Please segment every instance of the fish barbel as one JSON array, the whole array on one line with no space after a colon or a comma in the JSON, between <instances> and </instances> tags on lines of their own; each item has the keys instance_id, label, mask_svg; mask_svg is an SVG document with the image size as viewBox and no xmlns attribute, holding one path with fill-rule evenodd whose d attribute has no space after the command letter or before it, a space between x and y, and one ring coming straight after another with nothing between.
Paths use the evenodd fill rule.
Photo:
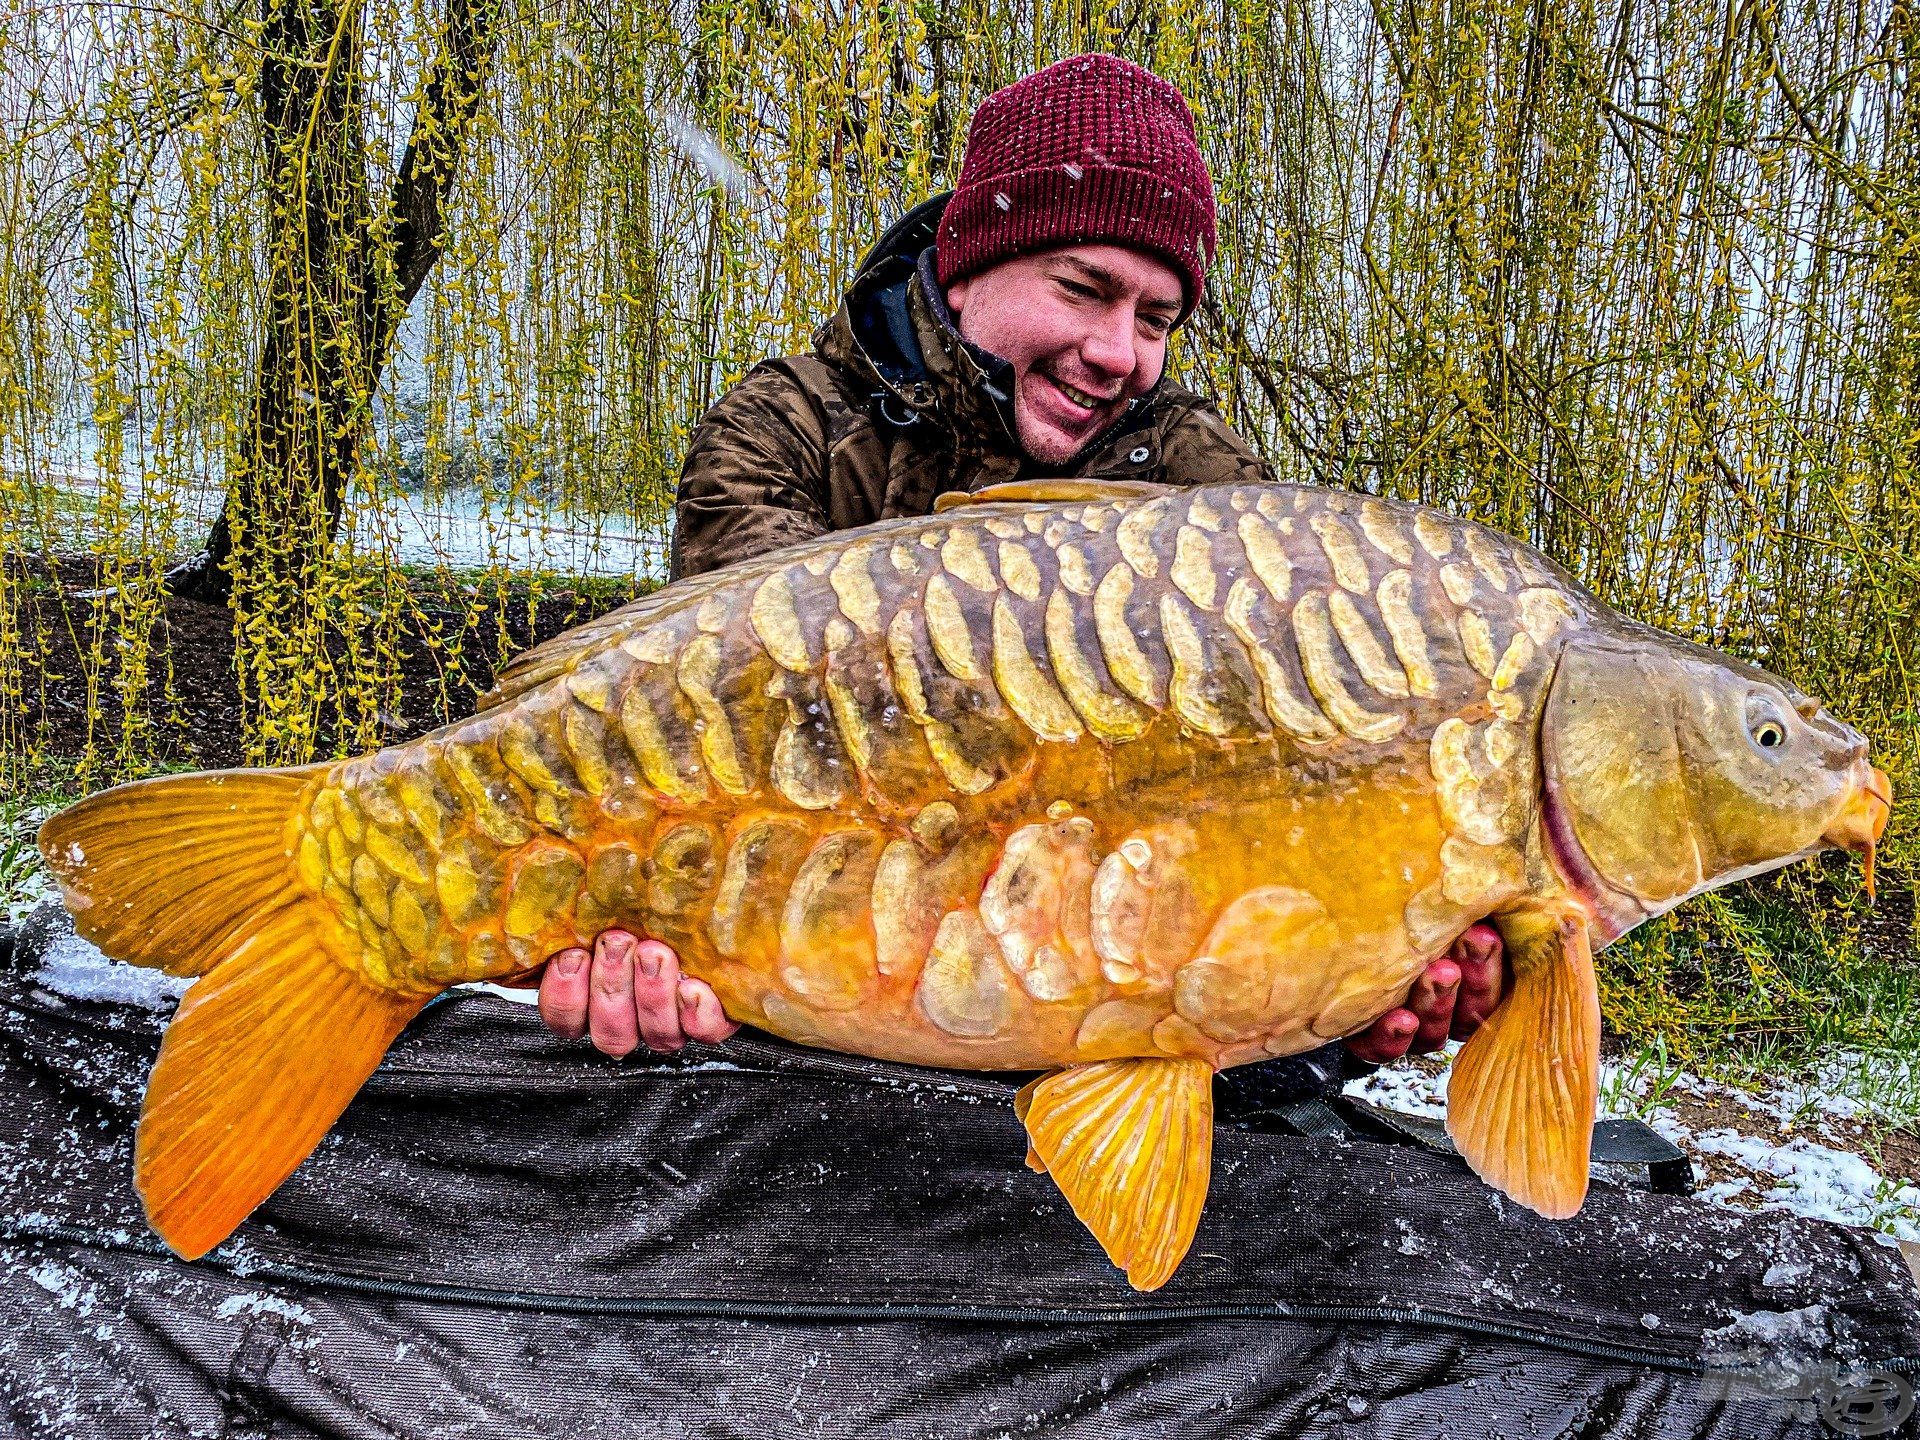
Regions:
<instances>
[{"instance_id":1,"label":"fish barbel","mask_svg":"<svg viewBox=\"0 0 1920 1440\"><path fill-rule=\"evenodd\" d=\"M142 780L89 798L45 823L40 845L83 934L112 956L196 977L168 1031L142 1109L135 1173L153 1227L184 1256L215 1246L309 1154L412 1016L450 984L515 976L615 925L668 940L735 1018L809 1045L934 1066L1047 1070L1017 1097L1031 1151L1135 1286L1168 1279L1189 1246L1208 1187L1213 1071L1351 1035L1403 1000L1417 974L1473 922L1492 919L1513 963L1512 991L1455 1062L1448 1126L1480 1176L1545 1215L1571 1215L1584 1198L1597 1087L1599 1018L1591 951L1696 892L1838 844L1872 853L1892 796L1860 737L1783 679L1622 617L1527 545L1419 505L1302 487L1040 482L994 487L930 517L881 522L681 582L535 648L506 669L478 714L413 742L340 763Z\"/></svg>"}]
</instances>

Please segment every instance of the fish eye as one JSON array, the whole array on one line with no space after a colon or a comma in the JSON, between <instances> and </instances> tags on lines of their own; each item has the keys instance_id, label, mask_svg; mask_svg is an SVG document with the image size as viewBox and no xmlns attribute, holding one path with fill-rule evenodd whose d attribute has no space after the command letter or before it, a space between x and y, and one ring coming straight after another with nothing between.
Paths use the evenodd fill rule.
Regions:
<instances>
[{"instance_id":1,"label":"fish eye","mask_svg":"<svg viewBox=\"0 0 1920 1440\"><path fill-rule=\"evenodd\" d=\"M1788 712L1778 701L1777 697L1765 692L1757 692L1750 695L1746 707L1746 718L1750 740L1757 748L1765 752L1779 752L1787 746L1790 736L1787 719Z\"/></svg>"}]
</instances>

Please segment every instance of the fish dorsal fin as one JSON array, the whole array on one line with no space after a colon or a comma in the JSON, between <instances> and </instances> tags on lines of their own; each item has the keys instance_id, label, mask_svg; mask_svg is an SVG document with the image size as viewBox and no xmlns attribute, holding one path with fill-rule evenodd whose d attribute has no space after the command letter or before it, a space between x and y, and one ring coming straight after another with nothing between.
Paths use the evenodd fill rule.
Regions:
<instances>
[{"instance_id":1,"label":"fish dorsal fin","mask_svg":"<svg viewBox=\"0 0 1920 1440\"><path fill-rule=\"evenodd\" d=\"M1598 1093L1600 1013L1586 918L1578 913L1541 910L1496 917L1514 974L1513 990L1457 1055L1449 1083L1447 1129L1459 1151L1479 1177L1520 1203L1550 1218L1566 1218L1579 1210L1588 1187L1590 1149Z\"/></svg>"},{"instance_id":2,"label":"fish dorsal fin","mask_svg":"<svg viewBox=\"0 0 1920 1440\"><path fill-rule=\"evenodd\" d=\"M665 587L595 619L543 641L512 657L495 676L492 687L476 701L475 714L518 698L572 668L582 657L606 644L617 630L639 623L676 603L680 596Z\"/></svg>"},{"instance_id":3,"label":"fish dorsal fin","mask_svg":"<svg viewBox=\"0 0 1920 1440\"><path fill-rule=\"evenodd\" d=\"M1200 1059L1142 1058L1096 1062L1053 1072L1025 1086L1015 1100L1030 1139L1029 1165L1049 1172L1075 1212L1136 1290L1151 1291L1169 1280L1189 1249L1203 1209L1210 1178L1212 1129L1212 1068Z\"/></svg>"},{"instance_id":4,"label":"fish dorsal fin","mask_svg":"<svg viewBox=\"0 0 1920 1440\"><path fill-rule=\"evenodd\" d=\"M476 701L475 714L515 699L573 668L580 660L633 629L699 599L737 572L731 566L724 572L715 572L717 579L708 576L674 582L527 649L512 658L496 675L492 687Z\"/></svg>"},{"instance_id":5,"label":"fish dorsal fin","mask_svg":"<svg viewBox=\"0 0 1920 1440\"><path fill-rule=\"evenodd\" d=\"M950 491L937 496L933 512L940 513L966 505L993 503L1049 503L1149 499L1169 492L1173 487L1145 481L1085 479L1050 479L1007 482L991 485L974 492Z\"/></svg>"}]
</instances>

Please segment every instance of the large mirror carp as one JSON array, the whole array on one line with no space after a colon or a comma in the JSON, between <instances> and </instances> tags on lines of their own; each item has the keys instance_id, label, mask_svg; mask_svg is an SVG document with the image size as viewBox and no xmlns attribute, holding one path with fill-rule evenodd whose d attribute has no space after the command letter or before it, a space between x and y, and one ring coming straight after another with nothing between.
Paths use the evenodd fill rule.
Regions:
<instances>
[{"instance_id":1,"label":"large mirror carp","mask_svg":"<svg viewBox=\"0 0 1920 1440\"><path fill-rule=\"evenodd\" d=\"M1018 1094L1030 1151L1136 1288L1162 1285L1187 1251L1209 1184L1213 1071L1349 1036L1401 1001L1418 973L1474 921L1497 925L1514 968L1510 995L1455 1060L1447 1125L1461 1153L1484 1180L1548 1217L1572 1215L1586 1195L1601 1029L1591 952L1695 893L1840 845L1872 855L1892 801L1862 737L1784 679L1619 615L1533 548L1426 507L1313 488L1043 482L997 486L940 511L809 542L663 590L535 648L507 668L477 714L416 741L340 763L152 778L95 795L46 822L39 843L83 935L114 957L192 977L150 1079L137 1141L137 1182L155 1231L189 1258L217 1245L316 1145L411 1017L450 984L514 976L614 925L668 940L735 1018L804 1044L930 1066L1048 1071Z\"/></svg>"}]
</instances>

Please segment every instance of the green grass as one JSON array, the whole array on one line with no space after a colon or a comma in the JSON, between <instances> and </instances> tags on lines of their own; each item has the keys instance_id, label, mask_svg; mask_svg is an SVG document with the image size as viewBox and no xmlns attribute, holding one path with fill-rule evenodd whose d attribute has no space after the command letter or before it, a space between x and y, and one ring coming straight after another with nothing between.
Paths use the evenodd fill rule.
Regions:
<instances>
[{"instance_id":1,"label":"green grass","mask_svg":"<svg viewBox=\"0 0 1920 1440\"><path fill-rule=\"evenodd\" d=\"M81 797L84 791L70 762L42 761L20 783L0 793L0 921L17 922L27 908L55 892L41 867L35 838L40 824L48 815Z\"/></svg>"},{"instance_id":2,"label":"green grass","mask_svg":"<svg viewBox=\"0 0 1920 1440\"><path fill-rule=\"evenodd\" d=\"M631 576L590 577L555 571L502 571L480 568L409 564L395 567L414 603L429 607L461 607L475 594L497 595L504 589L507 606L522 609L534 601L565 601L565 624L578 624L607 613L658 589L654 582Z\"/></svg>"},{"instance_id":3,"label":"green grass","mask_svg":"<svg viewBox=\"0 0 1920 1440\"><path fill-rule=\"evenodd\" d=\"M1686 1069L1671 1057L1664 1034L1656 1034L1651 1041L1634 1047L1620 1059L1618 1069L1608 1074L1602 1087L1602 1113L1645 1121L1663 1106Z\"/></svg>"},{"instance_id":4,"label":"green grass","mask_svg":"<svg viewBox=\"0 0 1920 1440\"><path fill-rule=\"evenodd\" d=\"M1884 1047L1920 1053L1920 967L1915 966L1911 889L1893 877L1883 877L1880 907L1869 907L1856 870L1839 857L1694 899L1666 918L1647 924L1602 954L1600 963L1603 1003L1614 1033L1645 1042L1662 1035L1679 1058L1690 1059L1698 1048L1824 1049L1836 1045Z\"/></svg>"},{"instance_id":5,"label":"green grass","mask_svg":"<svg viewBox=\"0 0 1920 1440\"><path fill-rule=\"evenodd\" d=\"M1869 908L1857 867L1837 856L1697 899L1627 937L1598 957L1607 1034L1619 1046L1632 1089L1646 1088L1646 1097L1624 1113L1654 1108L1683 1070L1744 1088L1819 1071L1819 1094L1851 1098L1872 1114L1874 1132L1920 1126L1920 966L1916 962L1912 889L1898 877L1883 876L1879 904Z\"/></svg>"}]
</instances>

